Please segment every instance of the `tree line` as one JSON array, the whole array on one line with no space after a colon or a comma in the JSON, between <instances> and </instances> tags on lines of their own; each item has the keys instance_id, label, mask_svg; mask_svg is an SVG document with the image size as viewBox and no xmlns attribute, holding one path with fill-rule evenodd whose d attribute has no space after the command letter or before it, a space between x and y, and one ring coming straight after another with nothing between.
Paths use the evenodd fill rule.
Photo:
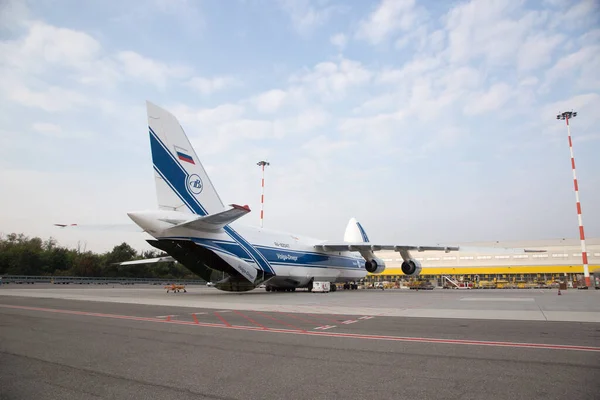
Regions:
<instances>
[{"instance_id":1,"label":"tree line","mask_svg":"<svg viewBox=\"0 0 600 400\"><path fill-rule=\"evenodd\" d=\"M125 242L114 247L111 251L100 254L88 251L60 246L55 239L51 238L44 240L38 237L29 238L23 234L12 233L6 236L0 235L0 275L66 276L89 277L118 277L141 278L188 279L199 278L181 265L177 263L168 262L144 265L121 266L114 263L141 259L168 256L165 253L153 250L138 252Z\"/></svg>"}]
</instances>

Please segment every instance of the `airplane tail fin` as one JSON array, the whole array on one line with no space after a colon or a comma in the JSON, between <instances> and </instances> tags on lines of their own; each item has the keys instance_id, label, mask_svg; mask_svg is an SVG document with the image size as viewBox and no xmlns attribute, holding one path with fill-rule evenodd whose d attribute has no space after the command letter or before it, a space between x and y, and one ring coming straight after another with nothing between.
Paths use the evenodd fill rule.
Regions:
<instances>
[{"instance_id":1,"label":"airplane tail fin","mask_svg":"<svg viewBox=\"0 0 600 400\"><path fill-rule=\"evenodd\" d=\"M360 223L355 218L351 218L346 228L344 238L344 242L358 243L362 242L366 243L370 241L364 229Z\"/></svg>"},{"instance_id":2,"label":"airplane tail fin","mask_svg":"<svg viewBox=\"0 0 600 400\"><path fill-rule=\"evenodd\" d=\"M150 102L146 102L150 140L155 179L157 197L160 209L187 212L202 216L222 212L225 207L208 176L179 122L172 114Z\"/></svg>"}]
</instances>

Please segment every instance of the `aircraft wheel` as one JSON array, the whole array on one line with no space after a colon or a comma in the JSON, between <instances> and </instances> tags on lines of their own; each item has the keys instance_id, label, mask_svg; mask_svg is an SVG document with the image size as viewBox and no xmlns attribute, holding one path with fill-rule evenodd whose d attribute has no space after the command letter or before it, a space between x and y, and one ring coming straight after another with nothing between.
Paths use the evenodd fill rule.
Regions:
<instances>
[{"instance_id":1,"label":"aircraft wheel","mask_svg":"<svg viewBox=\"0 0 600 400\"><path fill-rule=\"evenodd\" d=\"M267 292L271 292L272 288L270 286L266 286L265 289Z\"/></svg>"}]
</instances>

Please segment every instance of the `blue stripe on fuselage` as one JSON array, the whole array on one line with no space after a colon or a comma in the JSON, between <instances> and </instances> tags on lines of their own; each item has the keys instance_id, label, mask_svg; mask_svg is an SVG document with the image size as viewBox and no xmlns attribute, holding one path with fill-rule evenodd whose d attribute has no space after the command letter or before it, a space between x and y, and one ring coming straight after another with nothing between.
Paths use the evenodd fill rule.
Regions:
<instances>
[{"instance_id":1,"label":"blue stripe on fuselage","mask_svg":"<svg viewBox=\"0 0 600 400\"><path fill-rule=\"evenodd\" d=\"M192 212L201 216L209 215L206 211L195 197L188 192L187 187L187 183L188 173L179 163L165 146L154 132L150 126L149 128L153 163L155 168L164 180L185 204L189 207ZM256 264L264 271L274 275L274 271L265 258L248 242L231 227L226 226L225 231L238 245L245 250L246 256L253 259Z\"/></svg>"},{"instance_id":2,"label":"blue stripe on fuselage","mask_svg":"<svg viewBox=\"0 0 600 400\"><path fill-rule=\"evenodd\" d=\"M279 265L310 267L328 268L362 269L362 264L357 262L360 258L333 255L295 250L283 250L279 248L271 248L264 246L256 246L257 250L267 259L270 264ZM225 252L232 254L240 258L244 259L244 251L237 243L203 238L181 237L168 237L174 239L178 239L191 240L208 248L215 247L220 249Z\"/></svg>"}]
</instances>

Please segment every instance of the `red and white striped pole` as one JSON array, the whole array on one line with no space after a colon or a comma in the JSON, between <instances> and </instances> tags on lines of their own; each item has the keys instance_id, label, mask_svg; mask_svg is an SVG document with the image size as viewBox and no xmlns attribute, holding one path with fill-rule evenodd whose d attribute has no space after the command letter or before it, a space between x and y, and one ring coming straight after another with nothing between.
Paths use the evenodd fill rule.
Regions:
<instances>
[{"instance_id":1,"label":"red and white striped pole","mask_svg":"<svg viewBox=\"0 0 600 400\"><path fill-rule=\"evenodd\" d=\"M576 199L576 206L578 218L581 244L585 283L588 288L591 285L589 271L587 253L586 249L584 229L582 219L582 211L580 202L578 186L572 141L570 130L569 120L577 116L577 112L569 111L557 115L557 119L562 119L566 121L572 168L573 173L574 187Z\"/></svg>"},{"instance_id":2,"label":"red and white striped pole","mask_svg":"<svg viewBox=\"0 0 600 400\"><path fill-rule=\"evenodd\" d=\"M261 229L263 227L264 211L264 176L265 166L269 166L270 164L271 163L265 161L261 161L256 164L259 166L261 166L262 170L261 192L261 204L260 221L260 225Z\"/></svg>"}]
</instances>

